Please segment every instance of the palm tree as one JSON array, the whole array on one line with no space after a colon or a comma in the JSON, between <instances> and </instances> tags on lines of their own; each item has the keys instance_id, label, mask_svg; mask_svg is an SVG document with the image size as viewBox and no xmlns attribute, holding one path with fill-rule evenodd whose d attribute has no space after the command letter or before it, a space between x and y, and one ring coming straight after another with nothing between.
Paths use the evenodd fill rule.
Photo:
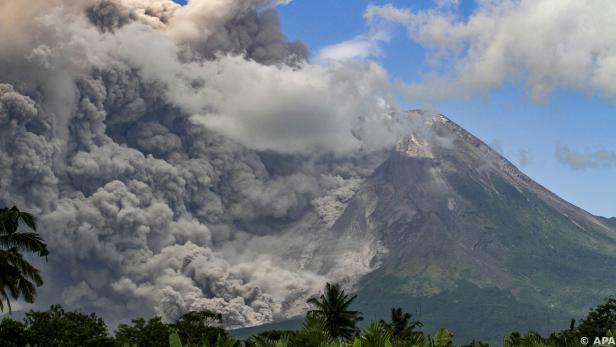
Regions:
<instances>
[{"instance_id":1,"label":"palm tree","mask_svg":"<svg viewBox=\"0 0 616 347\"><path fill-rule=\"evenodd\" d=\"M387 322L383 320L380 321L380 323L384 328L390 332L392 337L397 338L404 340L408 340L416 334L421 334L414 329L424 326L421 322L412 319L412 315L406 312L403 312L401 308L391 308L391 322Z\"/></svg>"},{"instance_id":2,"label":"palm tree","mask_svg":"<svg viewBox=\"0 0 616 347\"><path fill-rule=\"evenodd\" d=\"M361 312L349 310L349 307L356 296L349 296L341 289L339 284L335 284L327 283L324 290L318 298L314 297L309 299L307 302L316 308L309 311L308 315L312 316L322 321L325 332L330 336L334 338L347 338L356 334L358 330L356 324L363 319Z\"/></svg>"},{"instance_id":3,"label":"palm tree","mask_svg":"<svg viewBox=\"0 0 616 347\"><path fill-rule=\"evenodd\" d=\"M45 258L48 254L46 245L36 230L36 225L34 217L28 213L20 211L16 206L11 208L0 208L0 310L4 311L4 301L11 313L10 298L17 299L21 297L28 303L33 303L36 293L36 287L41 286L43 282L39 271L24 258L20 252L29 252ZM33 232L24 232L19 229L22 223L30 228Z\"/></svg>"},{"instance_id":4,"label":"palm tree","mask_svg":"<svg viewBox=\"0 0 616 347\"><path fill-rule=\"evenodd\" d=\"M206 341L210 344L214 344L223 337L227 337L227 334L224 329L220 327L223 322L222 314L207 310L202 311L191 311L183 315L173 326L182 340L186 342L190 346L200 345L202 342Z\"/></svg>"},{"instance_id":5,"label":"palm tree","mask_svg":"<svg viewBox=\"0 0 616 347\"><path fill-rule=\"evenodd\" d=\"M378 322L372 322L363 332L361 337L355 339L359 339L359 342L354 341L355 344L363 347L364 346L377 347L392 346L392 339L393 337L390 330L386 329L383 325Z\"/></svg>"}]
</instances>

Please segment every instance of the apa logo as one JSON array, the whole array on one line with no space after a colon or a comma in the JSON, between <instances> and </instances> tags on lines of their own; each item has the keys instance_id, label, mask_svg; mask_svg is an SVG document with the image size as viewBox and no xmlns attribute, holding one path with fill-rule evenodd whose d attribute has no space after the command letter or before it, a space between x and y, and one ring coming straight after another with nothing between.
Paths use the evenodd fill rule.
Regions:
<instances>
[{"instance_id":1,"label":"apa logo","mask_svg":"<svg viewBox=\"0 0 616 347\"><path fill-rule=\"evenodd\" d=\"M594 345L616 345L616 341L614 337L595 337L595 338L593 342Z\"/></svg>"}]
</instances>

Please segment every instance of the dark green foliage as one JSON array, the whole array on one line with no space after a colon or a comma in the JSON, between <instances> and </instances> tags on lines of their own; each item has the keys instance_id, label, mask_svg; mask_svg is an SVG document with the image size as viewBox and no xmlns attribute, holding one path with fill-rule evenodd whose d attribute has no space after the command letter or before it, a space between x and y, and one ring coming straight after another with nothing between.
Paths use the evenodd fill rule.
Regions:
<instances>
[{"instance_id":1,"label":"dark green foliage","mask_svg":"<svg viewBox=\"0 0 616 347\"><path fill-rule=\"evenodd\" d=\"M269 330L258 334L257 337L276 341L281 339L282 337L291 335L294 331L286 330Z\"/></svg>"},{"instance_id":2,"label":"dark green foliage","mask_svg":"<svg viewBox=\"0 0 616 347\"><path fill-rule=\"evenodd\" d=\"M453 334L447 330L445 329L439 329L434 336L428 336L428 346L433 347L431 346L446 347L453 347L454 345L452 340L453 336Z\"/></svg>"},{"instance_id":3,"label":"dark green foliage","mask_svg":"<svg viewBox=\"0 0 616 347\"><path fill-rule=\"evenodd\" d=\"M94 347L113 346L113 339L108 337L106 325L104 321L93 313L89 315L78 312L66 312L58 305L54 305L47 311L31 311L27 313L25 319L27 338L29 344L34 345L50 347L70 347L85 346Z\"/></svg>"},{"instance_id":4,"label":"dark green foliage","mask_svg":"<svg viewBox=\"0 0 616 347\"><path fill-rule=\"evenodd\" d=\"M319 345L321 341L330 340L332 337L325 328L325 322L315 315L307 314L302 327L303 328L291 335L292 340L293 344L299 347L307 347L312 346Z\"/></svg>"},{"instance_id":5,"label":"dark green foliage","mask_svg":"<svg viewBox=\"0 0 616 347\"><path fill-rule=\"evenodd\" d=\"M231 337L224 335L219 335L215 342L213 343L207 343L207 342L202 345L202 347L242 347L242 342L239 341Z\"/></svg>"},{"instance_id":6,"label":"dark green foliage","mask_svg":"<svg viewBox=\"0 0 616 347\"><path fill-rule=\"evenodd\" d=\"M205 310L207 311L191 311L182 316L173 326L176 331L185 345L192 346L200 345L206 342L213 346L219 338L226 338L227 334L225 330L219 327L222 323L222 316L221 314Z\"/></svg>"},{"instance_id":7,"label":"dark green foliage","mask_svg":"<svg viewBox=\"0 0 616 347\"><path fill-rule=\"evenodd\" d=\"M320 296L309 301L315 307L305 317L303 326L297 330L270 330L251 337L246 341L239 341L229 336L222 327L222 315L209 311L188 312L174 324L165 324L159 316L146 320L142 318L135 319L129 324L121 324L116 331L115 338L109 338L105 322L94 314L87 315L79 312L67 312L57 305L53 306L47 311L29 311L22 322L7 317L0 321L0 347L24 347L28 345L35 347L84 346L102 347L304 347L454 347L453 334L445 329L437 329L434 334L425 335L416 330L424 325L400 308L391 308L391 321L374 321L361 331L356 327L362 313L348 310L355 297L347 295L338 285L327 284ZM580 339L583 335L593 341L595 337L613 336L616 325L616 298L608 298L604 303L591 310L576 328L574 319L568 328L545 337L535 331L524 334L516 332L510 334L501 340L503 347L553 347L564 346L581 347ZM473 340L462 347L489 347L486 343Z\"/></svg>"},{"instance_id":8,"label":"dark green foliage","mask_svg":"<svg viewBox=\"0 0 616 347\"><path fill-rule=\"evenodd\" d=\"M544 337L536 332L529 332L526 336L517 332L512 333L503 340L503 346L580 346L580 340L583 336L587 338L592 342L597 336L598 338L611 336L616 330L616 298L610 296L605 302L590 310L587 317L583 319L578 327L575 326L575 320L572 319L568 329L559 332L553 333L548 337Z\"/></svg>"},{"instance_id":9,"label":"dark green foliage","mask_svg":"<svg viewBox=\"0 0 616 347\"><path fill-rule=\"evenodd\" d=\"M461 347L489 347L489 344L479 341L473 340L468 344Z\"/></svg>"},{"instance_id":10,"label":"dark green foliage","mask_svg":"<svg viewBox=\"0 0 616 347\"><path fill-rule=\"evenodd\" d=\"M141 347L169 347L168 338L171 333L171 330L168 324L163 323L160 317L154 317L147 321L143 318L140 318L132 320L132 324L122 324L118 326L115 336L116 344L120 346L127 344L130 346L135 345Z\"/></svg>"},{"instance_id":11,"label":"dark green foliage","mask_svg":"<svg viewBox=\"0 0 616 347\"><path fill-rule=\"evenodd\" d=\"M389 333L392 337L398 339L407 340L411 338L416 334L420 334L422 333L415 330L424 325L420 322L412 319L412 315L410 313L404 312L401 308L391 308L391 321L387 322L383 320L380 321L380 323Z\"/></svg>"},{"instance_id":12,"label":"dark green foliage","mask_svg":"<svg viewBox=\"0 0 616 347\"><path fill-rule=\"evenodd\" d=\"M20 298L29 303L33 303L36 295L36 288L42 285L43 281L38 269L31 265L23 256L23 252L31 253L43 257L49 255L46 246L42 239L36 231L36 225L34 217L28 213L20 211L16 206L11 208L0 208L0 310L4 311L4 302L10 313L11 309L10 300ZM23 223L33 232L24 232L19 229Z\"/></svg>"},{"instance_id":13,"label":"dark green foliage","mask_svg":"<svg viewBox=\"0 0 616 347\"><path fill-rule=\"evenodd\" d=\"M528 336L524 336L518 332L514 332L504 339L504 344L507 344L516 346L522 343L522 341Z\"/></svg>"},{"instance_id":14,"label":"dark green foliage","mask_svg":"<svg viewBox=\"0 0 616 347\"><path fill-rule=\"evenodd\" d=\"M358 330L357 323L363 319L361 312L349 310L350 305L357 296L350 296L344 292L338 284L327 283L325 287L324 292L320 294L319 298L312 298L306 301L314 307L308 314L322 321L324 330L333 338L347 338L356 334Z\"/></svg>"},{"instance_id":15,"label":"dark green foliage","mask_svg":"<svg viewBox=\"0 0 616 347\"><path fill-rule=\"evenodd\" d=\"M335 340L324 330L324 322L315 316L310 314L305 317L302 327L293 331L282 331L282 330L266 332L262 334L251 336L245 343L246 347L270 347L268 346L283 347L289 346L298 347L310 347L323 345L324 346L330 346L324 343Z\"/></svg>"},{"instance_id":16,"label":"dark green foliage","mask_svg":"<svg viewBox=\"0 0 616 347\"><path fill-rule=\"evenodd\" d=\"M25 324L8 317L4 317L0 322L0 346L11 347L24 346L26 343L26 335Z\"/></svg>"},{"instance_id":17,"label":"dark green foliage","mask_svg":"<svg viewBox=\"0 0 616 347\"><path fill-rule=\"evenodd\" d=\"M364 329L359 340L362 346L379 347L384 347L387 343L392 341L393 337L390 330L385 328L380 322L372 322L368 327Z\"/></svg>"},{"instance_id":18,"label":"dark green foliage","mask_svg":"<svg viewBox=\"0 0 616 347\"><path fill-rule=\"evenodd\" d=\"M587 317L581 321L577 329L578 335L587 337L592 340L597 337L607 336L607 332L610 331L616 332L616 298L612 297L606 299L605 303L599 305L590 311Z\"/></svg>"}]
</instances>

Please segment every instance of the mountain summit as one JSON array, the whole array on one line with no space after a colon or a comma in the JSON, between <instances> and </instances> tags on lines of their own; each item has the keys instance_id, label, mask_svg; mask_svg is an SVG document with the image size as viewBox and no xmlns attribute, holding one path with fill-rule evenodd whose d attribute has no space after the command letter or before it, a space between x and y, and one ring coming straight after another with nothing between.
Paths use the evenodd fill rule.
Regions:
<instances>
[{"instance_id":1,"label":"mountain summit","mask_svg":"<svg viewBox=\"0 0 616 347\"><path fill-rule=\"evenodd\" d=\"M592 215L560 198L532 180L483 142L444 116L429 116L420 112L411 112L420 125L366 180L329 231L330 239L319 252L325 258L346 252L358 240L370 240L374 248L371 263L376 269L361 279L357 286L360 308L369 318L385 316L390 307L399 306L413 313L431 329L441 326L451 328L461 340L476 338L498 342L508 331L551 330L566 328L571 318L580 316L607 296L613 294L616 287L616 227L612 221ZM324 261L323 272L332 272Z\"/></svg>"}]
</instances>

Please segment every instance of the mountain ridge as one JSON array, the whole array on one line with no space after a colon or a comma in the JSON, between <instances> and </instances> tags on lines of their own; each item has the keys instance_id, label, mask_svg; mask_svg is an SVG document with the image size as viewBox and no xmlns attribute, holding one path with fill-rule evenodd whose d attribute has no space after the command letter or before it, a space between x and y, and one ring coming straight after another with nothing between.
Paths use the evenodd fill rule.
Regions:
<instances>
[{"instance_id":1,"label":"mountain ridge","mask_svg":"<svg viewBox=\"0 0 616 347\"><path fill-rule=\"evenodd\" d=\"M480 338L494 342L513 329L551 330L553 324L567 325L571 317L578 317L616 288L616 280L605 278L616 265L616 229L605 218L595 216L567 202L534 181L482 141L442 115L430 116L419 111L410 115L424 120L366 180L329 231L330 237L317 254L325 258L348 252L357 244L370 243L376 251L370 261L374 270L362 278L355 287L360 298L359 308L368 314L383 317L390 306L401 306L415 313L423 305L423 311L420 315L432 329L442 325L463 331L458 338ZM481 317L469 318L472 301L482 313ZM518 320L498 318L514 311ZM327 266L336 261L324 262L321 272L332 272ZM447 305L459 308L449 313ZM432 313L426 313L426 306L431 307Z\"/></svg>"},{"instance_id":2,"label":"mountain ridge","mask_svg":"<svg viewBox=\"0 0 616 347\"><path fill-rule=\"evenodd\" d=\"M614 291L616 280L609 278L610 270L616 267L616 219L595 216L566 201L533 180L488 145L443 115L433 115L414 110L408 114L414 119L415 128L360 186L343 210L327 230L315 232L317 244L311 251L307 267L344 283L359 296L354 306L370 320L388 318L390 307L401 307L425 323L426 332L442 327L451 329L460 343L476 339L498 344L504 335L516 331L526 332L531 329L543 333L565 329L573 318L579 318ZM270 329L298 327L301 323L297 318L236 331L238 336ZM351 261L363 260L364 272L349 274L344 262L346 256Z\"/></svg>"}]
</instances>

